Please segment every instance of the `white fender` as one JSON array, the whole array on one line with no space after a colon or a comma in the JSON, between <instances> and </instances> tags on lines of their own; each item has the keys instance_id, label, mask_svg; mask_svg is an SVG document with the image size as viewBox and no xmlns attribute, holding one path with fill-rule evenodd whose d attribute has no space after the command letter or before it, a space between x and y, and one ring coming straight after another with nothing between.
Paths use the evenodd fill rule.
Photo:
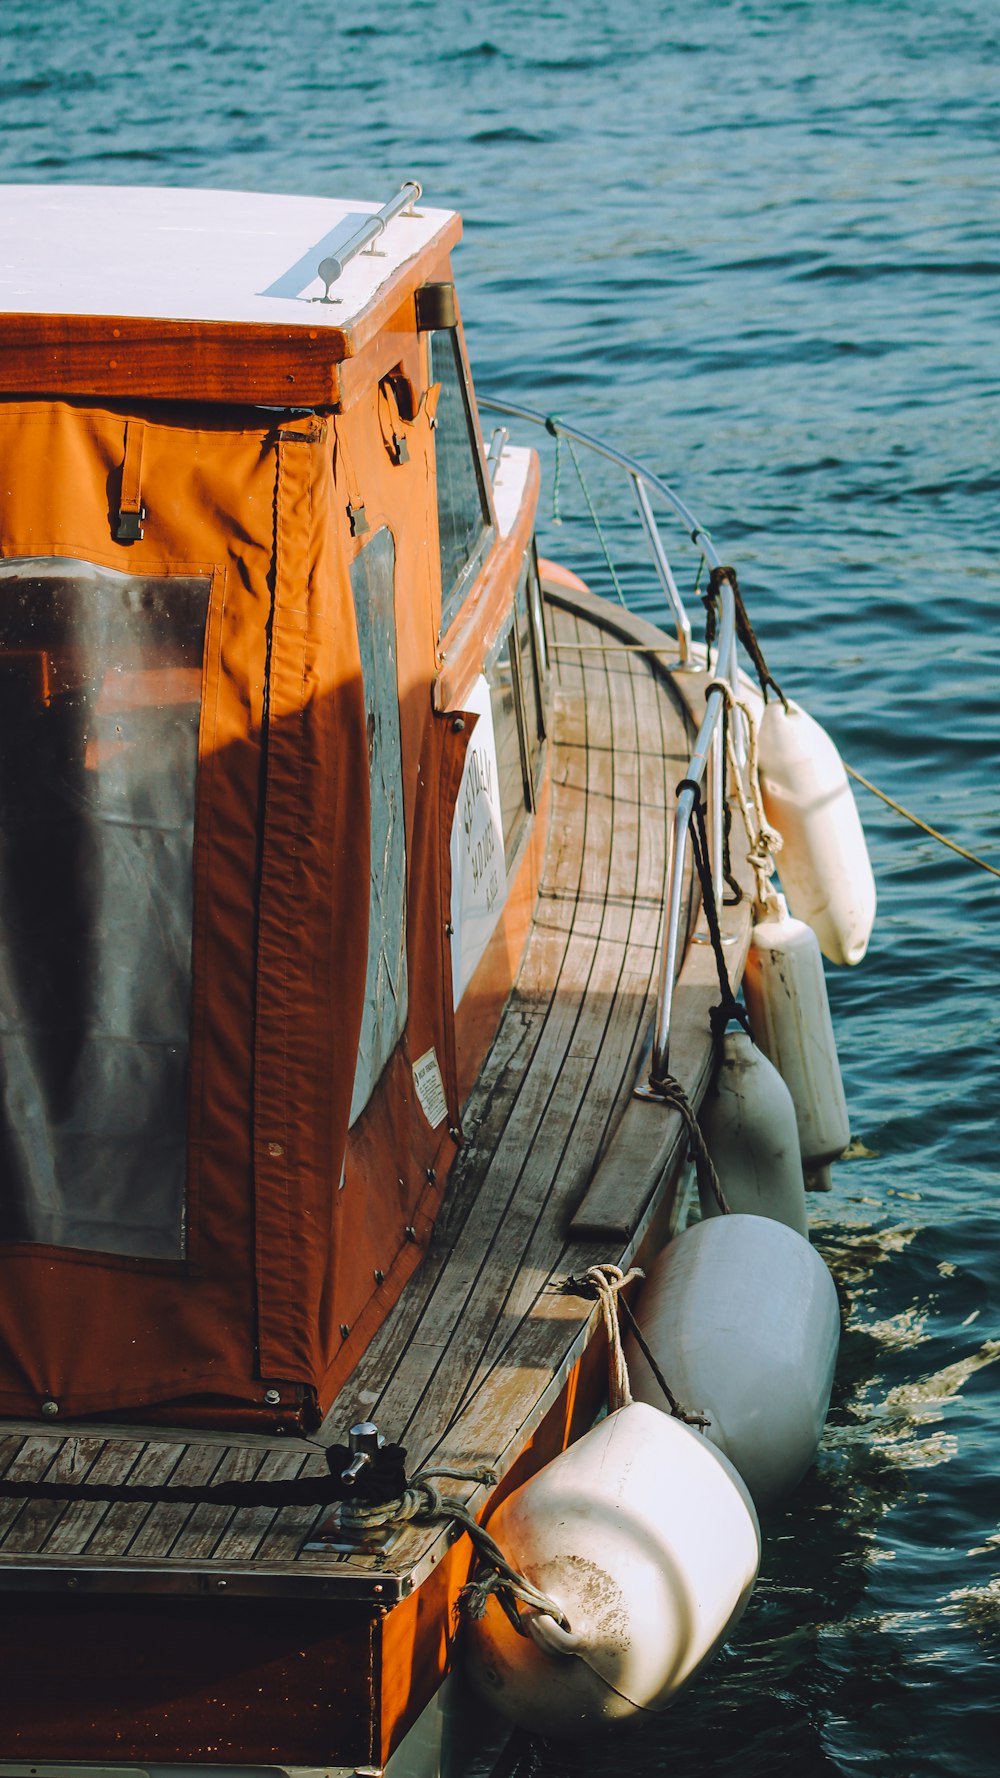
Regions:
<instances>
[{"instance_id":1,"label":"white fender","mask_svg":"<svg viewBox=\"0 0 1000 1778\"><path fill-rule=\"evenodd\" d=\"M818 941L812 928L788 915L784 898L779 898L779 911L754 926L743 981L744 994L756 1042L778 1070L789 1089L795 1110L803 1165L809 1175L821 1175L827 1163L840 1157L850 1140L849 1122Z\"/></svg>"},{"instance_id":2,"label":"white fender","mask_svg":"<svg viewBox=\"0 0 1000 1778\"><path fill-rule=\"evenodd\" d=\"M690 1226L655 1259L635 1306L636 1321L670 1389L686 1410L703 1412L710 1418L707 1435L738 1469L759 1508L780 1499L793 1488L814 1460L826 1418L839 1344L839 1310L833 1279L819 1254L793 1230L763 1217L734 1214ZM633 1394L647 1403L662 1403L664 1393L631 1334L624 1344Z\"/></svg>"},{"instance_id":3,"label":"white fender","mask_svg":"<svg viewBox=\"0 0 1000 1778\"><path fill-rule=\"evenodd\" d=\"M835 963L857 964L865 954L875 918L876 892L863 831L844 766L834 743L818 723L793 702L787 714L779 701L767 703L759 726L758 757L762 795L768 819L784 839L777 866L790 909L815 930L824 955Z\"/></svg>"},{"instance_id":4,"label":"white fender","mask_svg":"<svg viewBox=\"0 0 1000 1778\"><path fill-rule=\"evenodd\" d=\"M492 1596L483 1618L468 1622L467 1667L474 1687L483 1700L529 1731L558 1736L574 1735L644 1710L662 1710L723 1640L743 1610L756 1578L760 1553L759 1528L750 1495L731 1465L707 1440L656 1408L636 1403L612 1413L503 1502L488 1523L506 1558L557 1603L570 1623L566 1632L550 1617L530 1613L530 1635L520 1637Z\"/></svg>"},{"instance_id":5,"label":"white fender","mask_svg":"<svg viewBox=\"0 0 1000 1778\"><path fill-rule=\"evenodd\" d=\"M806 1237L809 1231L795 1108L787 1086L770 1060L740 1028L725 1032L721 1065L715 1083L704 1096L698 1119L730 1210L774 1218ZM704 1192L701 1196L701 1213L706 1218L721 1214L714 1198Z\"/></svg>"}]
</instances>

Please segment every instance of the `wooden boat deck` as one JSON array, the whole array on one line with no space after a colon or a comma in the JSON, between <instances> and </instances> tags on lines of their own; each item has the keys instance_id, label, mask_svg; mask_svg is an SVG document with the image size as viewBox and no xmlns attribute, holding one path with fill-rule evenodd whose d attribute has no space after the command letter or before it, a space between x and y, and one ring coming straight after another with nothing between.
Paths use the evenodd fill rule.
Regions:
<instances>
[{"instance_id":1,"label":"wooden boat deck","mask_svg":"<svg viewBox=\"0 0 1000 1778\"><path fill-rule=\"evenodd\" d=\"M550 603L555 698L550 832L540 898L519 978L463 1120L466 1136L428 1254L328 1417L317 1444L263 1436L89 1426L8 1425L0 1441L0 1474L31 1480L192 1484L238 1479L282 1480L326 1470L320 1445L340 1441L357 1418L375 1419L385 1437L406 1446L409 1472L429 1463L507 1471L560 1393L596 1325L596 1305L558 1292L557 1280L599 1261L628 1261L654 1217L669 1227L682 1142L679 1118L662 1106L633 1100L654 1006L672 787L684 773L705 676L669 672L661 631L584 596L559 592ZM322 1513L313 1508L239 1509L211 1506L0 1502L0 1587L128 1590L316 1593L388 1603L414 1588L450 1545L447 1528L410 1526L383 1553L347 1554L313 1543ZM718 997L711 949L691 944L678 990L671 1067L697 1101L711 1063L706 1008ZM732 975L741 973L750 915L740 908L727 911ZM478 1507L486 1489L450 1482L445 1487Z\"/></svg>"}]
</instances>

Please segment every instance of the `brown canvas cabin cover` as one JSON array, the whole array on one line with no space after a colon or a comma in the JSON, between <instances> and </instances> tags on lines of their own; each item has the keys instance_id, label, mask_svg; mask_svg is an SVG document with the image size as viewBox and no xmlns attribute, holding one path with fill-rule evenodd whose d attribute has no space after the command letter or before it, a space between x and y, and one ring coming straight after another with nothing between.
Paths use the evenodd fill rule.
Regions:
<instances>
[{"instance_id":1,"label":"brown canvas cabin cover","mask_svg":"<svg viewBox=\"0 0 1000 1778\"><path fill-rule=\"evenodd\" d=\"M433 514L433 437L425 405L406 425L407 453L388 447L385 394L374 387L344 415L281 417L256 410L112 410L52 399L8 400L0 408L0 556L0 686L8 706L0 730L6 835L0 865L0 923L12 909L36 948L8 966L25 977L2 1018L0 1102L7 1133L5 1194L30 1199L26 1227L6 1219L0 1244L0 1409L10 1415L141 1410L235 1422L326 1406L419 1259L453 1151L457 1109L447 936L448 838L468 734L431 709L440 610ZM198 740L193 832L192 922L182 1214L155 1239L114 1237L114 1251L51 1212L51 1150L85 1051L104 1086L119 1079L88 1051L95 1023L108 1022L108 993L90 979L103 958L184 950L183 935L163 938L185 896L155 925L184 838L157 832L162 869L145 838L150 749L169 746L185 711ZM391 532L406 858L408 1015L405 1032L346 1143L365 988L370 879L369 751L371 735L350 571L353 558L385 528ZM141 1193L184 1131L143 1129L140 1118L121 1148L92 1151L93 1190L106 1206ZM47 791L37 749L24 753L23 723L53 733L59 709L80 739L57 842L44 828ZM101 601L57 578L60 562L106 576L105 625L86 660L63 620L68 599L86 629ZM433 1128L414 1095L412 1063L434 1048L444 1077L448 1115ZM72 858L109 858L108 845L128 848L125 878L82 901ZM149 1049L139 1017L118 1098L139 1108L167 1103L144 1083ZM67 972L75 999L70 1035L47 1032L33 1017L49 989L64 1008ZM67 931L67 905L98 961L53 957L50 934ZM27 1136L19 1070L27 1069L48 1123ZM60 1189L92 1135L78 1103ZM115 660L126 605L147 640ZM176 1020L155 1055L184 1059ZM32 640L32 599L45 605L48 640ZM26 876L16 846L29 829L35 848ZM128 820L101 793L102 781L128 800ZM180 646L171 628L179 608L192 614ZM146 780L125 784L133 755ZM41 776L18 781L18 758ZM31 560L57 591L31 578Z\"/></svg>"}]
</instances>

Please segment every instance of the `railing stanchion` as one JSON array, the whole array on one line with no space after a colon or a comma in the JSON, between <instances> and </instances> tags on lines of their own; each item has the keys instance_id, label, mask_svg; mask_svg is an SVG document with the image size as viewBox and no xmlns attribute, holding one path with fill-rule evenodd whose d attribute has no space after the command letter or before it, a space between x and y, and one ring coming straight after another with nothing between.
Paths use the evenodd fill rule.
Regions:
<instances>
[{"instance_id":1,"label":"railing stanchion","mask_svg":"<svg viewBox=\"0 0 1000 1778\"><path fill-rule=\"evenodd\" d=\"M657 993L657 1015L649 1084L655 1090L656 1083L665 1077L669 1068L669 1042L675 981L678 970L678 949L680 938L684 868L686 859L687 837L694 805L694 792L686 788L679 795L672 824L668 831L667 900L666 916Z\"/></svg>"},{"instance_id":2,"label":"railing stanchion","mask_svg":"<svg viewBox=\"0 0 1000 1778\"><path fill-rule=\"evenodd\" d=\"M697 793L705 796L708 804L713 891L718 909L722 903L724 880L724 696L721 688L710 691L669 832L666 883L666 921L660 960L657 1010L649 1088L636 1089L647 1096L667 1074L674 990L680 962L684 878L689 830ZM517 405L480 397L478 406L544 427L556 437L564 436L615 463L630 476L639 512L662 586L677 622L679 658L683 665L691 660L691 631L648 499L652 490L675 511L710 570L723 566L709 535L701 529L689 509L666 483L636 460L573 426ZM714 676L738 691L735 609L732 587L720 576L720 623ZM744 753L742 734L738 729L735 738L738 761Z\"/></svg>"},{"instance_id":3,"label":"railing stanchion","mask_svg":"<svg viewBox=\"0 0 1000 1778\"><path fill-rule=\"evenodd\" d=\"M632 471L631 479L637 505L660 581L676 625L679 658L682 665L687 665L691 657L691 629L654 516L644 481Z\"/></svg>"},{"instance_id":4,"label":"railing stanchion","mask_svg":"<svg viewBox=\"0 0 1000 1778\"><path fill-rule=\"evenodd\" d=\"M711 872L716 910L721 909L724 886L724 860L725 780L723 743L724 721L719 721L713 735L710 764Z\"/></svg>"}]
</instances>

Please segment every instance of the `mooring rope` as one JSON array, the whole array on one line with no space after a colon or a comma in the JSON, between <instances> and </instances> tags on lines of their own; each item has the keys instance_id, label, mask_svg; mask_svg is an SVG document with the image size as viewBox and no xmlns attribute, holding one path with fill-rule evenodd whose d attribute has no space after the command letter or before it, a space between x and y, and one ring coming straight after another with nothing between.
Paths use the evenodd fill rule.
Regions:
<instances>
[{"instance_id":1,"label":"mooring rope","mask_svg":"<svg viewBox=\"0 0 1000 1778\"><path fill-rule=\"evenodd\" d=\"M683 1087L673 1076L667 1075L651 1082L653 1089L665 1103L680 1114L687 1128L689 1143L701 1196L712 1195L722 1214L730 1214L731 1208L727 1200L695 1111Z\"/></svg>"},{"instance_id":2,"label":"mooring rope","mask_svg":"<svg viewBox=\"0 0 1000 1778\"><path fill-rule=\"evenodd\" d=\"M690 835L692 853L699 880L703 907L716 966L720 992L720 1003L711 1009L709 1017L713 1035L718 1049L725 1029L734 1019L750 1034L748 1016L744 1007L736 1000L729 979L715 899L705 814L700 785L694 779L684 779L676 787L678 797L685 789L692 792L694 797Z\"/></svg>"},{"instance_id":3,"label":"mooring rope","mask_svg":"<svg viewBox=\"0 0 1000 1778\"><path fill-rule=\"evenodd\" d=\"M443 1466L421 1470L412 1477L399 1497L378 1503L352 1497L340 1505L339 1528L363 1540L366 1534L401 1528L408 1524L458 1523L466 1531L483 1566L481 1572L460 1590L460 1606L475 1618L484 1615L488 1598L494 1594L518 1633L527 1635L518 1606L552 1617L565 1630L570 1626L560 1607L507 1560L498 1544L463 1501L443 1494L436 1482L442 1478L471 1481L486 1485L496 1484L496 1473L490 1470Z\"/></svg>"},{"instance_id":4,"label":"mooring rope","mask_svg":"<svg viewBox=\"0 0 1000 1778\"><path fill-rule=\"evenodd\" d=\"M464 1502L442 1494L435 1479L445 1477L488 1485L497 1482L495 1472L485 1469L466 1470L447 1466L422 1470L407 1481L404 1468L405 1452L399 1445L383 1445L359 1477L346 1484L342 1475L353 1455L347 1446L333 1446L324 1451L329 1473L299 1480L266 1483L236 1482L187 1487L0 1480L0 1499L58 1502L99 1501L106 1504L130 1504L282 1508L339 1506L339 1527L363 1540L365 1534L411 1523L458 1522L469 1535L485 1570L464 1588L460 1597L472 1615L482 1615L488 1596L494 1592L518 1633L527 1634L519 1616L518 1604L551 1617L566 1630L570 1627L560 1607L507 1561L496 1541L479 1523Z\"/></svg>"},{"instance_id":5,"label":"mooring rope","mask_svg":"<svg viewBox=\"0 0 1000 1778\"><path fill-rule=\"evenodd\" d=\"M388 1444L380 1448L359 1478L346 1484L342 1477L353 1456L347 1446L330 1446L324 1451L328 1472L282 1481L231 1481L198 1485L61 1482L0 1479L0 1500L99 1502L106 1504L213 1506L240 1508L324 1507L360 1497L376 1506L400 1496L406 1487L404 1448Z\"/></svg>"},{"instance_id":6,"label":"mooring rope","mask_svg":"<svg viewBox=\"0 0 1000 1778\"><path fill-rule=\"evenodd\" d=\"M622 1291L631 1281L645 1277L642 1270L633 1266L627 1273L613 1262L591 1266L584 1274L568 1276L561 1285L564 1293L591 1299L596 1298L600 1303L607 1333L609 1349L609 1411L633 1404L630 1381L621 1338L620 1316L624 1316L637 1343L667 1401L671 1415L686 1424L703 1430L711 1422L706 1416L685 1409L670 1388L641 1331Z\"/></svg>"},{"instance_id":7,"label":"mooring rope","mask_svg":"<svg viewBox=\"0 0 1000 1778\"><path fill-rule=\"evenodd\" d=\"M627 1272L613 1263L593 1265L579 1278L569 1280L568 1285L583 1285L591 1287L584 1294L595 1296L600 1303L608 1341L609 1392L609 1411L630 1405L633 1401L627 1365L622 1345L619 1316L619 1293L630 1283L645 1276L641 1269L633 1267Z\"/></svg>"},{"instance_id":8,"label":"mooring rope","mask_svg":"<svg viewBox=\"0 0 1000 1778\"><path fill-rule=\"evenodd\" d=\"M766 704L768 689L772 689L784 708L788 711L788 702L778 683L770 672L743 601L735 569L730 566L720 565L711 571L706 592L701 596L706 612L706 652L710 651L715 636L717 619L717 606L720 588L724 582L729 584L733 594L737 635L753 664Z\"/></svg>"},{"instance_id":9,"label":"mooring rope","mask_svg":"<svg viewBox=\"0 0 1000 1778\"><path fill-rule=\"evenodd\" d=\"M849 775L893 810L937 842L993 876L1000 878L1000 869L950 839L924 821L914 813L899 803L845 762L845 769Z\"/></svg>"},{"instance_id":10,"label":"mooring rope","mask_svg":"<svg viewBox=\"0 0 1000 1778\"><path fill-rule=\"evenodd\" d=\"M896 800L845 761L844 765L847 773L873 795L919 830L962 858L995 877L1000 878L1000 869L945 835ZM670 641L661 646L646 644L593 644L561 641L549 643L549 653L598 654L627 654L676 657L676 645ZM749 709L741 700L735 700L735 706L751 721ZM738 801L740 796L739 774L734 771ZM708 689L724 686L724 681L713 681ZM728 748L730 764L733 760L733 748ZM772 845L770 849L773 853L777 848Z\"/></svg>"},{"instance_id":11,"label":"mooring rope","mask_svg":"<svg viewBox=\"0 0 1000 1778\"><path fill-rule=\"evenodd\" d=\"M733 591L737 633L752 662L766 703L769 688L774 692L787 712L789 706L787 698L769 670L742 597L736 572L732 566L721 565L711 570L706 591L701 593L702 576L708 562L703 552L700 557L693 590L694 596L700 597L706 612L706 650L710 651L716 635L719 589L722 582L727 582ZM895 812L943 846L992 876L1000 878L1000 869L952 840L894 799L845 761L845 770L860 784ZM571 439L565 438L616 593L623 607L628 608L592 498ZM561 525L560 499L562 431L559 419L551 414L544 423L554 439L556 452L552 502L552 523ZM587 645L553 644L554 651L576 649L583 652ZM702 526L691 534L696 546L701 536L711 537ZM667 651L638 646L630 651L653 654ZM762 881L757 862L750 858L760 886ZM764 900L764 906L773 905L773 889ZM601 645L592 645L594 651L612 652Z\"/></svg>"},{"instance_id":12,"label":"mooring rope","mask_svg":"<svg viewBox=\"0 0 1000 1778\"><path fill-rule=\"evenodd\" d=\"M774 859L783 846L783 836L768 824L761 790L758 757L758 730L750 706L735 698L727 681L714 679L706 689L706 695L718 690L724 698L727 711L738 710L743 716L747 730L747 751L746 776L750 794L748 798L736 752L731 721L726 730L726 751L729 770L728 781L732 784L749 846L746 856L756 878L755 903L763 911L776 912L779 904L776 890L770 880L776 867Z\"/></svg>"}]
</instances>

